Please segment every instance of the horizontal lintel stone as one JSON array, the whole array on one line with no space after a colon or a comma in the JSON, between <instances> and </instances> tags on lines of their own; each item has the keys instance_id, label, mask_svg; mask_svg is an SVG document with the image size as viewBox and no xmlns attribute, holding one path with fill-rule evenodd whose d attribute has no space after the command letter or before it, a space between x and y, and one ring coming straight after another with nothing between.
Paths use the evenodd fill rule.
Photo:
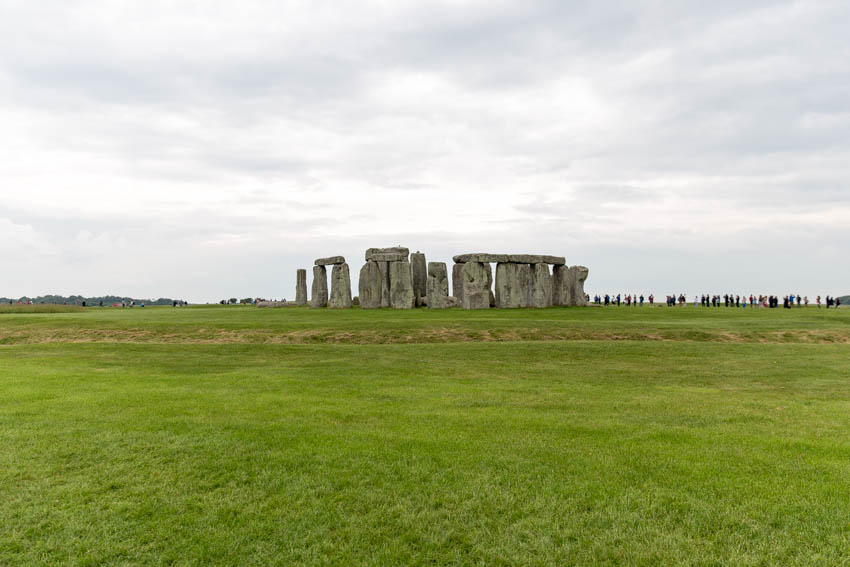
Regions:
<instances>
[{"instance_id":1,"label":"horizontal lintel stone","mask_svg":"<svg viewBox=\"0 0 850 567\"><path fill-rule=\"evenodd\" d=\"M342 256L331 256L333 257L322 258L315 260L315 265L318 266L336 265L345 263L345 258Z\"/></svg>"}]
</instances>

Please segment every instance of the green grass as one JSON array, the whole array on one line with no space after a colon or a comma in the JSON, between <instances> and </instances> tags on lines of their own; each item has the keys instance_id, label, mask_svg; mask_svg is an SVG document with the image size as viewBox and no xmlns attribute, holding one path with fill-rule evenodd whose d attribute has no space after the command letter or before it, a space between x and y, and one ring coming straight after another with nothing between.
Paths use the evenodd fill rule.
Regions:
<instances>
[{"instance_id":1,"label":"green grass","mask_svg":"<svg viewBox=\"0 0 850 567\"><path fill-rule=\"evenodd\" d=\"M850 312L829 310L575 309L469 312L213 308L89 309L82 312L7 314L0 322L0 426L0 565L64 564L95 565L848 565L850 554ZM302 344L276 344L278 337Z\"/></svg>"}]
</instances>

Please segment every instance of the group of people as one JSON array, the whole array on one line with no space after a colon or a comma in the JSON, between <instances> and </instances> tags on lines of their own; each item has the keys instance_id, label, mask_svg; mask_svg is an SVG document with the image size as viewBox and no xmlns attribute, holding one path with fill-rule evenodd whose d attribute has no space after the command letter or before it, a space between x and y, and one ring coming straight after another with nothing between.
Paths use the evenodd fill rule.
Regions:
<instances>
[{"instance_id":1,"label":"group of people","mask_svg":"<svg viewBox=\"0 0 850 567\"><path fill-rule=\"evenodd\" d=\"M734 294L715 295L705 294L700 296L695 296L693 303L695 307L734 307L761 306L767 308L779 308L779 297L774 295L740 295ZM620 306L624 304L628 307L635 306L642 306L647 299L650 305L654 305L654 294L649 294L648 298L641 294L619 294L615 296L608 294L601 296L597 293L593 299L594 304L607 306L612 305ZM809 297L798 294L790 294L782 297L782 307L787 308L809 306ZM687 301L685 294L675 294L666 296L666 305L670 307L686 305ZM837 307L841 305L840 299L826 295L826 308ZM819 294L816 299L816 304L819 309L822 305L822 299Z\"/></svg>"}]
</instances>

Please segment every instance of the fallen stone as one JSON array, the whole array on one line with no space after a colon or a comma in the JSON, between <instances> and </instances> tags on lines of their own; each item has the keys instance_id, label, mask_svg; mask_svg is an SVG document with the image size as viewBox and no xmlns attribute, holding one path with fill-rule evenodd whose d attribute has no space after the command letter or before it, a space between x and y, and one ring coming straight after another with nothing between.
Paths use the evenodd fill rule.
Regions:
<instances>
[{"instance_id":1,"label":"fallen stone","mask_svg":"<svg viewBox=\"0 0 850 567\"><path fill-rule=\"evenodd\" d=\"M447 301L447 307L459 307L461 306L461 302L456 297L452 296L448 296Z\"/></svg>"},{"instance_id":2,"label":"fallen stone","mask_svg":"<svg viewBox=\"0 0 850 567\"><path fill-rule=\"evenodd\" d=\"M365 259L367 261L371 260L376 261L399 261L406 260L409 254L409 249L405 247L391 247L387 248L370 248L366 250ZM389 255L396 259L389 259L377 258L374 256L382 256L385 255Z\"/></svg>"},{"instance_id":3,"label":"fallen stone","mask_svg":"<svg viewBox=\"0 0 850 567\"><path fill-rule=\"evenodd\" d=\"M398 309L410 309L414 307L415 303L415 296L413 290L411 264L407 261L389 263L390 291L390 303L393 308Z\"/></svg>"},{"instance_id":4,"label":"fallen stone","mask_svg":"<svg viewBox=\"0 0 850 567\"><path fill-rule=\"evenodd\" d=\"M315 264L316 266L339 265L345 263L345 258L342 256L332 256L332 257L316 259Z\"/></svg>"},{"instance_id":5,"label":"fallen stone","mask_svg":"<svg viewBox=\"0 0 850 567\"><path fill-rule=\"evenodd\" d=\"M532 276L531 291L531 306L537 308L544 308L552 306L552 280L547 263L539 263L534 265L531 271Z\"/></svg>"},{"instance_id":6,"label":"fallen stone","mask_svg":"<svg viewBox=\"0 0 850 567\"><path fill-rule=\"evenodd\" d=\"M361 308L366 309L375 309L381 307L382 293L382 286L381 271L377 262L369 261L361 268L359 276L359 283L358 290Z\"/></svg>"},{"instance_id":7,"label":"fallen stone","mask_svg":"<svg viewBox=\"0 0 850 567\"><path fill-rule=\"evenodd\" d=\"M456 263L453 265L452 276L452 295L458 299L462 304L463 292L463 283L462 272L464 264L462 263Z\"/></svg>"},{"instance_id":8,"label":"fallen stone","mask_svg":"<svg viewBox=\"0 0 850 567\"><path fill-rule=\"evenodd\" d=\"M410 255L410 259L412 274L412 280L414 295L417 301L417 305L419 305L419 298L426 295L427 278L428 276L425 254L420 252L415 252Z\"/></svg>"},{"instance_id":9,"label":"fallen stone","mask_svg":"<svg viewBox=\"0 0 850 567\"><path fill-rule=\"evenodd\" d=\"M324 265L317 265L313 267L313 279L311 291L310 308L320 308L327 307L328 303L328 293L327 272Z\"/></svg>"},{"instance_id":10,"label":"fallen stone","mask_svg":"<svg viewBox=\"0 0 850 567\"><path fill-rule=\"evenodd\" d=\"M306 305L308 300L307 297L307 283L306 269L297 269L296 278L296 296L295 303L298 305Z\"/></svg>"},{"instance_id":11,"label":"fallen stone","mask_svg":"<svg viewBox=\"0 0 850 567\"><path fill-rule=\"evenodd\" d=\"M463 265L462 273L463 291L462 307L465 309L486 309L490 307L490 291L488 287L488 278L484 263L477 262L468 262Z\"/></svg>"},{"instance_id":12,"label":"fallen stone","mask_svg":"<svg viewBox=\"0 0 850 567\"><path fill-rule=\"evenodd\" d=\"M448 295L449 287L447 269L446 263L440 262L430 262L428 265L428 274L426 287L427 295L427 304L429 308L438 309L449 307Z\"/></svg>"}]
</instances>

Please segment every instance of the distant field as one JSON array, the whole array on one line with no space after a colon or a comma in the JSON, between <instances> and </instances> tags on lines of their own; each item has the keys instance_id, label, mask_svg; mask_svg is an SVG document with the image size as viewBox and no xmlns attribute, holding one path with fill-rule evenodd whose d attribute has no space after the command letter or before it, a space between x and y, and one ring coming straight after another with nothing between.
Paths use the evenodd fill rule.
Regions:
<instances>
[{"instance_id":1,"label":"distant field","mask_svg":"<svg viewBox=\"0 0 850 567\"><path fill-rule=\"evenodd\" d=\"M587 308L508 311L345 311L218 307L87 309L56 313L0 312L0 565L848 565L850 555L850 311L818 309Z\"/></svg>"}]
</instances>

